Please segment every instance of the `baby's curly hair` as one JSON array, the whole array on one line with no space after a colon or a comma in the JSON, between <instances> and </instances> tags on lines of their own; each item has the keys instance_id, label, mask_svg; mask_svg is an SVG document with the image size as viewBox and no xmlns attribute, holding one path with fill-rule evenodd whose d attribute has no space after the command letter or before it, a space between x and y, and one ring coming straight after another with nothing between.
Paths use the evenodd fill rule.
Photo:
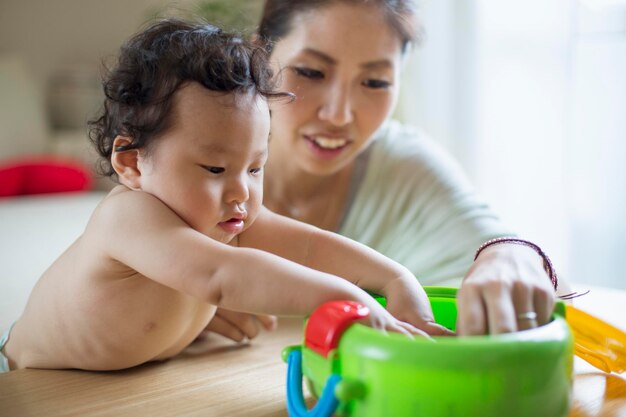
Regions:
<instances>
[{"instance_id":1,"label":"baby's curly hair","mask_svg":"<svg viewBox=\"0 0 626 417\"><path fill-rule=\"evenodd\" d=\"M176 19L167 19L154 23L128 40L121 48L117 63L105 76L103 82L105 97L103 109L96 119L89 121L89 136L101 157L98 171L105 176L117 177L111 165L114 139L119 135L127 136L132 141L126 145L118 147L116 151L147 148L152 141L168 128L173 95L184 83L192 81L199 83L209 90L227 93L246 93L251 91L266 98L291 97L289 93L276 92L273 75L268 63L268 55L263 45L254 44L205 22L197 23Z\"/></svg>"}]
</instances>

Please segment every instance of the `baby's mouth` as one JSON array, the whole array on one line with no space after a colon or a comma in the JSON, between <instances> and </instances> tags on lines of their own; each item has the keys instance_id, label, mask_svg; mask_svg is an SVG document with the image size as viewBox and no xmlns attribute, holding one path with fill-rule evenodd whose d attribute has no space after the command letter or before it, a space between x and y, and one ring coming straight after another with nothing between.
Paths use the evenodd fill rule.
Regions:
<instances>
[{"instance_id":1,"label":"baby's mouth","mask_svg":"<svg viewBox=\"0 0 626 417\"><path fill-rule=\"evenodd\" d=\"M243 218L238 218L234 217L229 219L218 224L222 229L230 233L238 233L242 232L244 227L245 223Z\"/></svg>"}]
</instances>

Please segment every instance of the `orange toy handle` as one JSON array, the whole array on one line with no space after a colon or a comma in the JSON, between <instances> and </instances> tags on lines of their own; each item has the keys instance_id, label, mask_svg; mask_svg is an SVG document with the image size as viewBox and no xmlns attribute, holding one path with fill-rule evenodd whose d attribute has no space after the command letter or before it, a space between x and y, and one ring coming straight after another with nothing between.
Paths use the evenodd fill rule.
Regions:
<instances>
[{"instance_id":1,"label":"orange toy handle","mask_svg":"<svg viewBox=\"0 0 626 417\"><path fill-rule=\"evenodd\" d=\"M595 367L608 373L612 372L621 373L626 370L626 333L591 315L570 305L566 305L566 315L567 321L574 335L575 350L575 354Z\"/></svg>"}]
</instances>

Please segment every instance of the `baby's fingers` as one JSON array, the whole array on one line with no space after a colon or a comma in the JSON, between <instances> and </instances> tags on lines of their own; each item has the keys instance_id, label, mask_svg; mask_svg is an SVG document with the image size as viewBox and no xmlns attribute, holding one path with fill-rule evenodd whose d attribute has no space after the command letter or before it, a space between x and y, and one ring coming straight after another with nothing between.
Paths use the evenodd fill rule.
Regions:
<instances>
[{"instance_id":1,"label":"baby's fingers","mask_svg":"<svg viewBox=\"0 0 626 417\"><path fill-rule=\"evenodd\" d=\"M261 323L266 330L271 331L275 330L277 327L277 318L276 316L268 315L256 315L257 320Z\"/></svg>"},{"instance_id":2,"label":"baby's fingers","mask_svg":"<svg viewBox=\"0 0 626 417\"><path fill-rule=\"evenodd\" d=\"M216 315L211 321L204 332L213 332L239 343L244 341L247 336L239 327L234 325L229 321L221 317Z\"/></svg>"},{"instance_id":3,"label":"baby's fingers","mask_svg":"<svg viewBox=\"0 0 626 417\"><path fill-rule=\"evenodd\" d=\"M427 322L422 328L428 335L435 336L453 336L457 335L454 332L443 326L434 322Z\"/></svg>"},{"instance_id":4,"label":"baby's fingers","mask_svg":"<svg viewBox=\"0 0 626 417\"><path fill-rule=\"evenodd\" d=\"M392 323L385 328L385 329L395 333L400 333L412 339L416 336L430 338L426 332L417 328L411 324L401 321L397 321L394 323Z\"/></svg>"}]
</instances>

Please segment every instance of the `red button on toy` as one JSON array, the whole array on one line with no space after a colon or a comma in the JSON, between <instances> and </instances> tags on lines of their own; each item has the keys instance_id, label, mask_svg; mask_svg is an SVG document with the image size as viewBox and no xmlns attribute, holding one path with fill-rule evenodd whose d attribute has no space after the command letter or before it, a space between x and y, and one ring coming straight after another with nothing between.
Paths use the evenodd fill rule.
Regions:
<instances>
[{"instance_id":1,"label":"red button on toy","mask_svg":"<svg viewBox=\"0 0 626 417\"><path fill-rule=\"evenodd\" d=\"M340 337L347 327L353 322L369 316L369 309L363 305L352 301L332 301L323 304L316 309L309 318L305 331L305 346L326 358L329 352L337 347Z\"/></svg>"}]
</instances>

